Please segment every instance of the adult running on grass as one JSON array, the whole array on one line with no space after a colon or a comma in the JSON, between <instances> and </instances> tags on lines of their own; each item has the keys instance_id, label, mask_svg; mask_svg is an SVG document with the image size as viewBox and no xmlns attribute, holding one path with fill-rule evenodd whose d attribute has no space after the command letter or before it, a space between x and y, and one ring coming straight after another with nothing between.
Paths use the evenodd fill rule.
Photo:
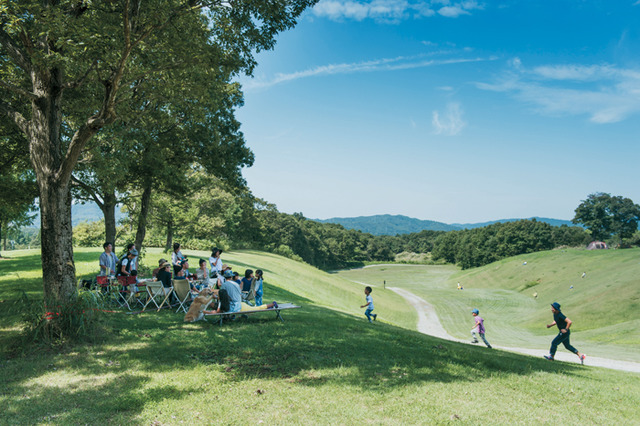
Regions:
<instances>
[{"instance_id":1,"label":"adult running on grass","mask_svg":"<svg viewBox=\"0 0 640 426\"><path fill-rule=\"evenodd\" d=\"M549 355L544 355L544 358L553 361L558 347L561 342L565 347L565 348L579 357L581 364L583 364L586 357L570 344L570 328L573 322L560 311L561 306L558 302L551 303L551 309L553 313L554 319L553 323L546 325L547 329L555 325L559 328L559 333L552 341Z\"/></svg>"}]
</instances>

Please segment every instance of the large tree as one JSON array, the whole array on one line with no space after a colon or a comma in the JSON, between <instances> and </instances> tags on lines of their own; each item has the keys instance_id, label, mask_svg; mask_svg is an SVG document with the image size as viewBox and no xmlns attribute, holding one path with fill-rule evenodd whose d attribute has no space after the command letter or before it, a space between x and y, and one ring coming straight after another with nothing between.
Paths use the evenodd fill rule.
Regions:
<instances>
[{"instance_id":1,"label":"large tree","mask_svg":"<svg viewBox=\"0 0 640 426\"><path fill-rule=\"evenodd\" d=\"M78 160L93 135L116 120L118 101L135 95L136 82L148 75L174 68L201 66L206 69L228 67L234 72L251 73L255 63L253 54L256 50L273 48L277 33L293 26L300 13L316 0L247 0L243 1L167 0L118 0L99 2L76 0L17 0L0 4L0 85L18 98L17 102L3 98L0 102L0 111L10 118L28 139L31 161L39 188L41 216L43 281L45 300L65 303L75 298L75 271L72 242L70 180ZM90 99L78 103L79 94L93 94ZM165 84L179 86L179 82L168 80Z\"/></svg>"},{"instance_id":2,"label":"large tree","mask_svg":"<svg viewBox=\"0 0 640 426\"><path fill-rule=\"evenodd\" d=\"M631 237L638 229L638 222L640 219L640 206L634 203L631 199L620 196L612 196L607 193L592 193L575 209L575 217L572 219L573 223L584 225L591 233L593 239L598 240L604 240L616 235L620 240Z\"/></svg>"}]
</instances>

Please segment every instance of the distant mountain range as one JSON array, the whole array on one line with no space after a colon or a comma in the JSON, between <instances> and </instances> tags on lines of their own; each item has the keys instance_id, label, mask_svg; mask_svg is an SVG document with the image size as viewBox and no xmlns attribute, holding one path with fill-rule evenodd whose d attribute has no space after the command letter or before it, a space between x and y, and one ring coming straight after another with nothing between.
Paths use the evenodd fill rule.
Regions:
<instances>
[{"instance_id":1,"label":"distant mountain range","mask_svg":"<svg viewBox=\"0 0 640 426\"><path fill-rule=\"evenodd\" d=\"M501 219L489 222L475 223L467 223L463 224L457 223L450 224L434 221L416 219L401 215L375 215L373 216L364 216L348 218L312 219L318 222L325 223L336 223L341 225L348 229L355 229L375 235L392 235L414 233L424 230L447 231L477 228L497 223L512 222L524 219ZM545 222L551 225L556 226L566 225L571 226L575 226L571 221L556 219L536 217L526 219L535 219L540 222Z\"/></svg>"},{"instance_id":2,"label":"distant mountain range","mask_svg":"<svg viewBox=\"0 0 640 426\"><path fill-rule=\"evenodd\" d=\"M102 212L98 205L92 202L88 202L84 204L73 204L71 209L72 219L72 226L75 226L82 222L92 222L105 219ZM39 228L40 226L40 213L38 211L31 226ZM115 214L117 222L125 216L120 210L117 206Z\"/></svg>"}]
</instances>

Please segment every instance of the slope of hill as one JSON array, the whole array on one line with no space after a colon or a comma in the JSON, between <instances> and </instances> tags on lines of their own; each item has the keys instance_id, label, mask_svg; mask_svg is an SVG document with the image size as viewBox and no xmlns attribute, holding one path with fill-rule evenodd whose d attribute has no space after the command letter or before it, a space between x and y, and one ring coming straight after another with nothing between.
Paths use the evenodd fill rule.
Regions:
<instances>
[{"instance_id":1,"label":"slope of hill","mask_svg":"<svg viewBox=\"0 0 640 426\"><path fill-rule=\"evenodd\" d=\"M0 424L87 424L101 418L116 424L208 424L218 422L243 425L249 419L266 423L303 424L359 424L373 416L379 424L487 424L519 424L562 423L579 424L636 424L640 398L640 385L635 374L560 362L550 363L544 359L433 338L411 330L387 322L387 316L399 310L410 311L404 303L397 306L392 293L386 294L383 287L375 287L376 309L382 314L376 323L367 324L359 306L365 301L361 285L281 257L253 251L226 252L224 260L239 270L250 266L265 269L265 300L292 301L303 307L283 314L284 323L269 315L234 320L219 326L203 321L193 324L183 322L183 315L170 310L150 310L138 315L123 315L109 309L104 330L95 341L48 350L28 345L10 353L9 337L18 335L21 325L19 312L1 308L2 330L0 338L1 395ZM12 252L12 258L0 262L0 298L9 307L21 295L18 288L37 298L42 292L39 251ZM99 249L78 249L75 253L76 269L83 274L95 274ZM147 249L144 262L150 266L163 254L159 249ZM188 252L196 258L208 252Z\"/></svg>"},{"instance_id":2,"label":"slope of hill","mask_svg":"<svg viewBox=\"0 0 640 426\"><path fill-rule=\"evenodd\" d=\"M391 235L415 233L425 230L440 231L448 231L483 227L491 224L517 221L523 219L501 219L493 221L479 223L453 224L448 224L436 221L416 219L401 215L376 215L372 216L364 216L348 218L311 219L318 222L325 223L336 223L341 225L348 229L354 229L375 235ZM574 226L571 221L547 218L533 217L527 219L535 219L540 222L545 222L555 226L559 226L563 225Z\"/></svg>"}]
</instances>

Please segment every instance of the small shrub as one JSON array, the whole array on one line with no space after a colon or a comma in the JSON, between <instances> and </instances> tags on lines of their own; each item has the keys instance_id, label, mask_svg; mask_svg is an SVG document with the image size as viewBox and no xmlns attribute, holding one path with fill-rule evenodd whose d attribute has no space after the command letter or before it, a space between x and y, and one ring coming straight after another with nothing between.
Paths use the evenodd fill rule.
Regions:
<instances>
[{"instance_id":1,"label":"small shrub","mask_svg":"<svg viewBox=\"0 0 640 426\"><path fill-rule=\"evenodd\" d=\"M80 291L74 301L65 305L45 307L42 299L30 299L23 293L19 307L25 327L22 332L30 341L49 344L56 344L88 338L92 339L100 335L102 318L103 303L101 297L92 291Z\"/></svg>"}]
</instances>

